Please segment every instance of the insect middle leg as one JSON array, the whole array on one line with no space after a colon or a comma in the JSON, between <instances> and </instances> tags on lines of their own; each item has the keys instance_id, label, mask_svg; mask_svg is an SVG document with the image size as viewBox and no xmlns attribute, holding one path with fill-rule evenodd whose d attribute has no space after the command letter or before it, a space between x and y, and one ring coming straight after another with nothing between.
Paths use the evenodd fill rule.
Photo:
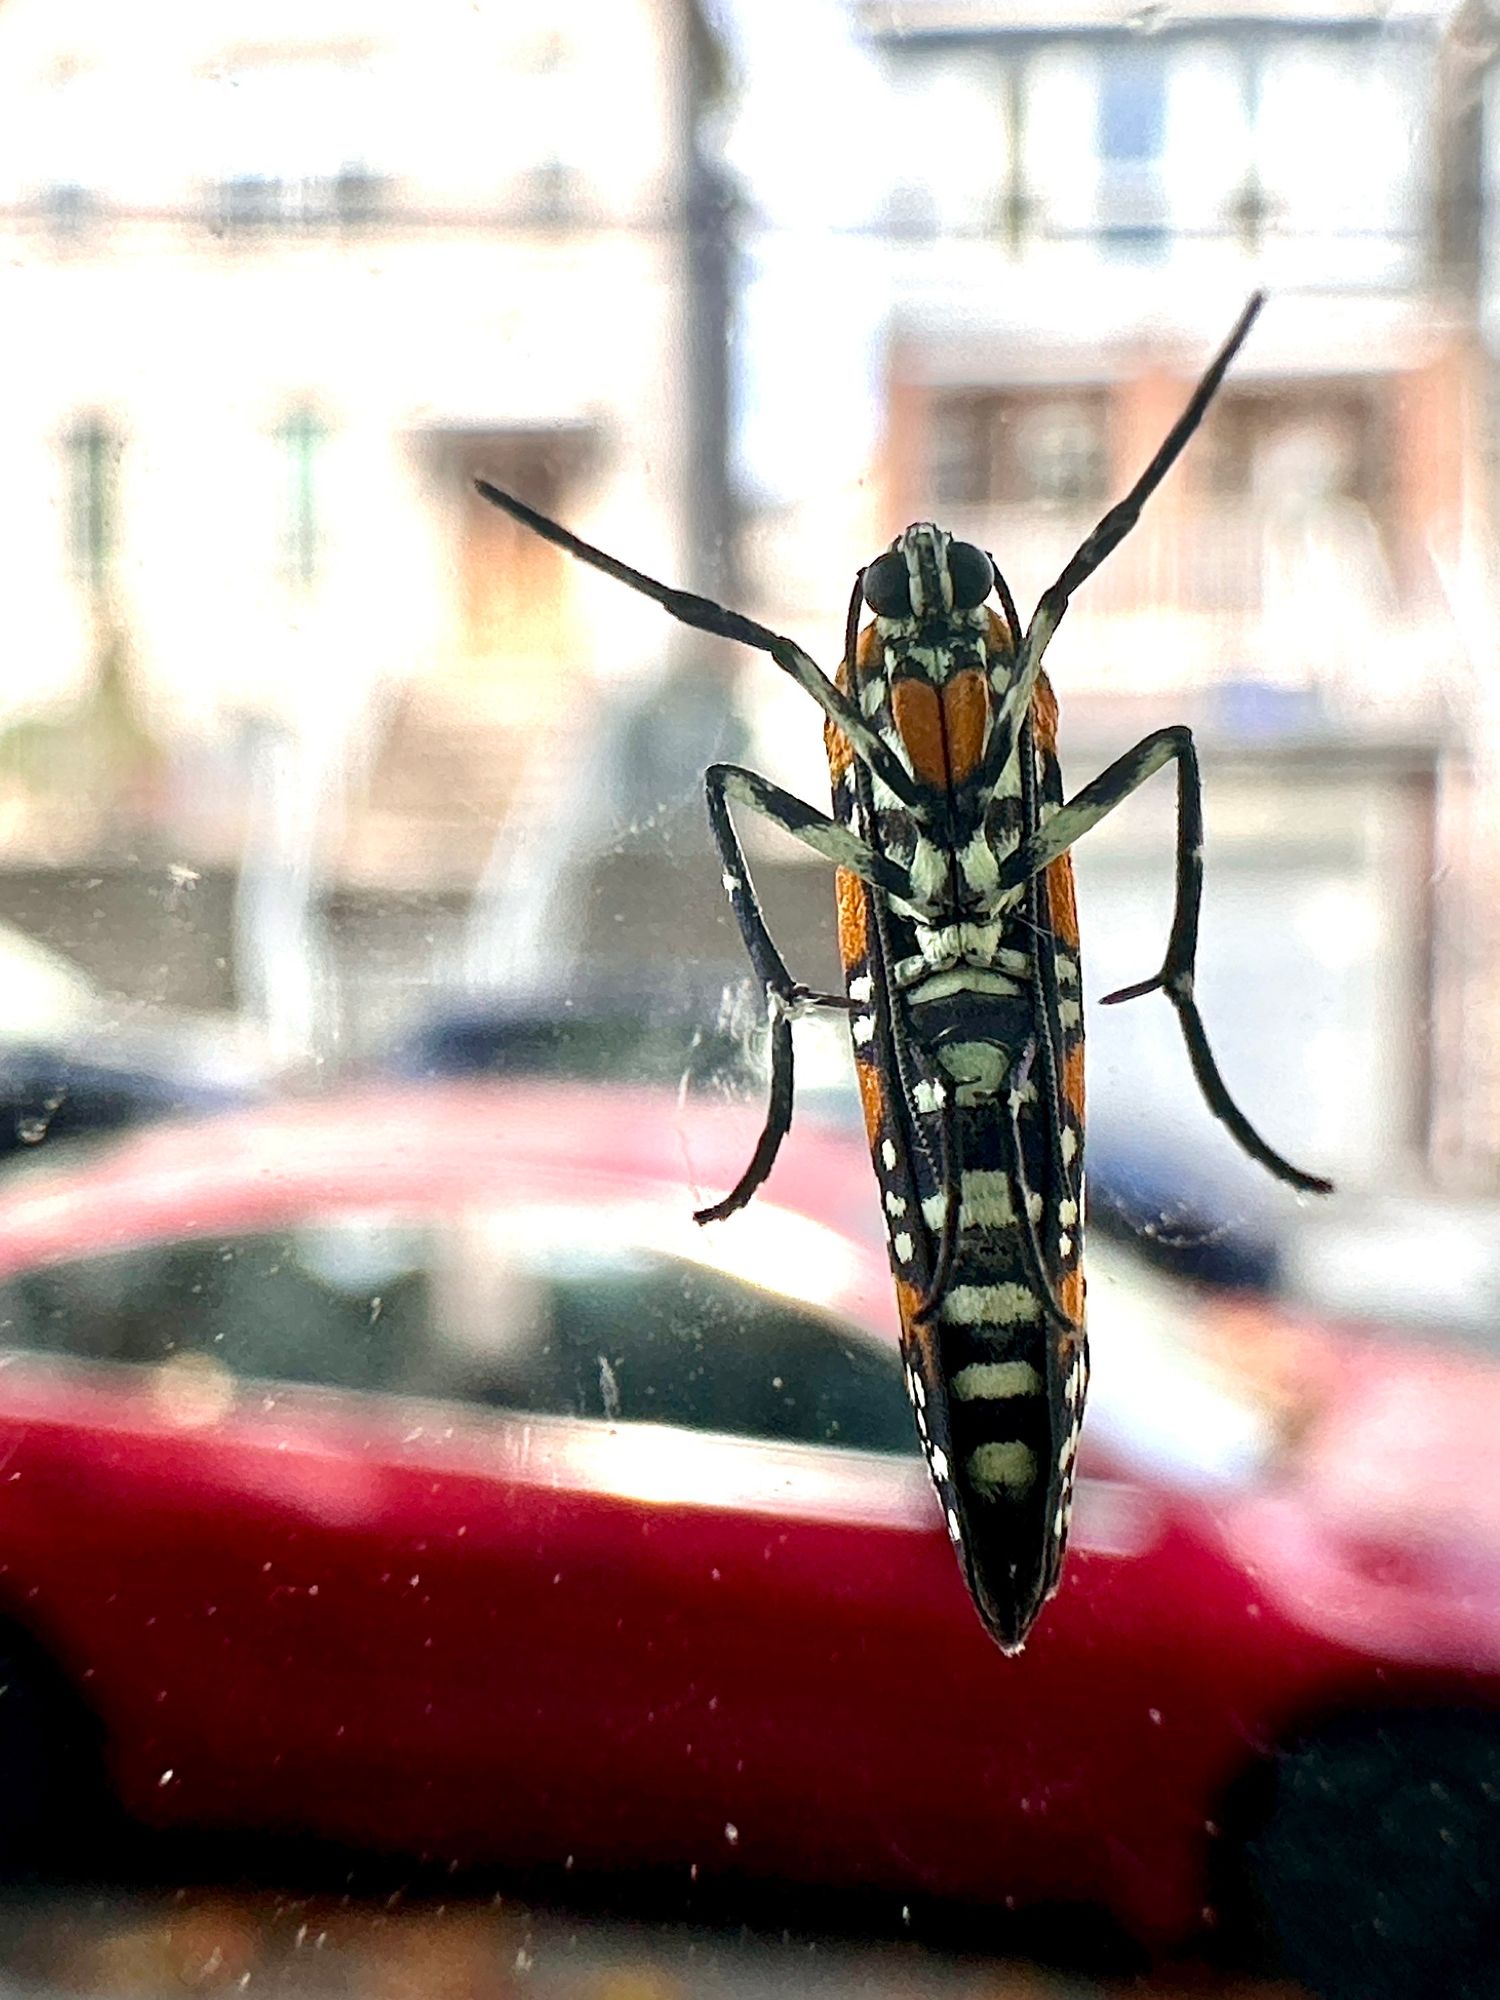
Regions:
<instances>
[{"instance_id":1,"label":"insect middle leg","mask_svg":"<svg viewBox=\"0 0 1500 2000\"><path fill-rule=\"evenodd\" d=\"M699 1224L724 1219L745 1205L768 1176L792 1121L794 1064L791 1022L798 1014L818 1008L848 1009L847 997L819 992L794 981L765 923L729 809L731 797L844 866L875 866L876 856L844 828L752 772L734 765L713 765L704 776L711 829L734 915L752 966L766 997L770 1030L770 1082L767 1118L749 1165L732 1191L721 1201L694 1213Z\"/></svg>"},{"instance_id":2,"label":"insect middle leg","mask_svg":"<svg viewBox=\"0 0 1500 2000\"><path fill-rule=\"evenodd\" d=\"M1156 976L1105 996L1108 1005L1160 989L1176 1011L1195 1078L1212 1113L1223 1123L1246 1153L1278 1178L1303 1191L1328 1192L1332 1183L1296 1168L1262 1139L1232 1099L1212 1054L1194 995L1195 965L1202 890L1202 814L1200 774L1191 730L1179 724L1151 733L1066 803L1001 866L1000 890L1016 888L1050 864L1164 765L1176 760L1178 775L1177 828L1174 913L1163 963Z\"/></svg>"}]
</instances>

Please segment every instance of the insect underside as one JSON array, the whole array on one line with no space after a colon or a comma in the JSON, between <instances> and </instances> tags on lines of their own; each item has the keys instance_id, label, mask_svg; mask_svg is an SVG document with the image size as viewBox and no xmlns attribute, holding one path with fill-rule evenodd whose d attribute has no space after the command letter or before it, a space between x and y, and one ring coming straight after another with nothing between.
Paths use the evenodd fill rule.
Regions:
<instances>
[{"instance_id":1,"label":"insect underside","mask_svg":"<svg viewBox=\"0 0 1500 2000\"><path fill-rule=\"evenodd\" d=\"M1193 988L1202 872L1201 800L1193 737L1181 726L1155 731L1066 801L1056 755L1057 708L1041 659L1074 591L1120 542L1196 427L1263 302L1255 296L1136 487L1104 517L1041 600L1025 632L993 557L930 523L915 523L856 577L836 682L794 643L736 612L654 581L482 480L484 496L555 544L655 600L682 622L767 651L822 707L834 798L831 818L741 766L713 765L705 776L710 822L735 916L769 1009L770 1109L752 1160L734 1190L697 1219L719 1221L745 1204L768 1175L792 1118L794 1017L812 1007L846 1008L897 1290L906 1376L922 1447L976 1610L1002 1649L1016 1651L1060 1579L1088 1375L1082 1264L1084 1099L1080 957L1070 847L1158 769L1175 764L1178 793L1175 909L1161 970L1109 1001L1161 990L1176 1011L1196 1079L1210 1109L1251 1157L1294 1187L1324 1191L1329 1183L1295 1168L1262 1140L1229 1095L1207 1043ZM835 864L844 995L814 993L793 979L764 922L729 807L755 811Z\"/></svg>"},{"instance_id":2,"label":"insect underside","mask_svg":"<svg viewBox=\"0 0 1500 2000\"><path fill-rule=\"evenodd\" d=\"M1062 802L1051 691L1041 676L996 775L979 777L994 713L1014 662L1015 641L991 612L926 644L882 618L860 635L848 688L932 800L925 828L852 756L831 724L827 733L836 820L906 873L913 895L893 896L847 869L838 874L839 933L860 1091L895 1271L907 1380L921 1442L967 1582L984 1621L1003 1646L1016 1646L1059 1577L1088 1368L1083 1318L1083 1030L1071 862L1065 853L1014 885L1003 885L1000 867ZM939 532L922 523L902 538L915 555L941 555Z\"/></svg>"}]
</instances>

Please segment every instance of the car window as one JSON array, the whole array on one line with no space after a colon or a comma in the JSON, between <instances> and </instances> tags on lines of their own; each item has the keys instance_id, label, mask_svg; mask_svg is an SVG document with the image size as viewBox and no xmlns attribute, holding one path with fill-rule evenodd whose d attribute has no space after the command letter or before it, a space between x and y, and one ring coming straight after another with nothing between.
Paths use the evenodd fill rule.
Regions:
<instances>
[{"instance_id":1,"label":"car window","mask_svg":"<svg viewBox=\"0 0 1500 2000\"><path fill-rule=\"evenodd\" d=\"M597 1241L568 1241L483 1213L412 1220L348 1214L287 1230L155 1245L52 1264L0 1281L0 1341L14 1348L96 1362L157 1365L188 1355L208 1355L235 1376L447 1397L495 1408L907 1453L914 1445L896 1352L830 1313L601 1226Z\"/></svg>"},{"instance_id":2,"label":"car window","mask_svg":"<svg viewBox=\"0 0 1500 2000\"><path fill-rule=\"evenodd\" d=\"M542 1249L504 1268L526 1295L519 1338L503 1338L500 1313L485 1320L494 1337L487 1350L470 1345L464 1393L490 1403L536 1412L558 1412L778 1439L904 1452L915 1447L896 1353L829 1315L739 1278L653 1249L612 1245L599 1251Z\"/></svg>"},{"instance_id":3,"label":"car window","mask_svg":"<svg viewBox=\"0 0 1500 2000\"><path fill-rule=\"evenodd\" d=\"M233 1374L355 1388L398 1387L410 1371L406 1349L427 1324L429 1279L422 1239L412 1230L325 1228L169 1243L62 1262L12 1276L0 1285L0 1339L15 1347L94 1361L156 1365L190 1355L213 1357Z\"/></svg>"}]
</instances>

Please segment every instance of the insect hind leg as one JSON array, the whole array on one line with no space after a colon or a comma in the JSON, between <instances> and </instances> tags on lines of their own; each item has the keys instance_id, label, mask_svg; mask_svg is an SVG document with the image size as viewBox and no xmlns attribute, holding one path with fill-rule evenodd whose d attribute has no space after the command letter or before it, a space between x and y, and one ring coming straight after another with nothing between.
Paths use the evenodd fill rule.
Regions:
<instances>
[{"instance_id":1,"label":"insect hind leg","mask_svg":"<svg viewBox=\"0 0 1500 2000\"><path fill-rule=\"evenodd\" d=\"M736 922L755 973L765 994L770 1028L770 1082L766 1120L748 1166L728 1196L694 1213L694 1220L701 1225L727 1218L746 1205L769 1175L791 1125L794 1094L794 1055L791 1023L797 1015L818 1008L848 1010L847 997L818 992L794 981L766 926L728 806L729 790L790 832L798 831L763 802L764 782L734 766L714 765L706 772L705 785L711 830Z\"/></svg>"},{"instance_id":2,"label":"insect hind leg","mask_svg":"<svg viewBox=\"0 0 1500 2000\"><path fill-rule=\"evenodd\" d=\"M1161 970L1151 978L1107 995L1104 1004L1114 1004L1160 989L1176 1011L1193 1072L1207 1105L1248 1156L1291 1187L1310 1192L1328 1193L1333 1183L1295 1167L1262 1138L1232 1098L1212 1054L1193 991L1203 876L1201 783L1192 733L1186 726L1174 725L1152 732L1060 807L1000 868L999 890L1014 889L1048 866L1156 772L1175 760L1178 784L1174 914Z\"/></svg>"},{"instance_id":3,"label":"insect hind leg","mask_svg":"<svg viewBox=\"0 0 1500 2000\"><path fill-rule=\"evenodd\" d=\"M1036 1040L1028 1040L1020 1055L1006 1087L1006 1120L1013 1202L1021 1250L1031 1283L1049 1321L1066 1332L1080 1333L1082 1329L1074 1322L1058 1298L1046 1270L1033 1211L1033 1196L1026 1175L1018 1108L1038 1050Z\"/></svg>"}]
</instances>

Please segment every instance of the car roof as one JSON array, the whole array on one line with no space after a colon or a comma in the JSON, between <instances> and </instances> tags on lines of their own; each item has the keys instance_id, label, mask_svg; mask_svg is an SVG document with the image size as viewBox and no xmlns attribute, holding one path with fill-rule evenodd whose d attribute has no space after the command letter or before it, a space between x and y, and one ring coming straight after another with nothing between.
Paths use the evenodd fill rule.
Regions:
<instances>
[{"instance_id":1,"label":"car roof","mask_svg":"<svg viewBox=\"0 0 1500 2000\"><path fill-rule=\"evenodd\" d=\"M0 1271L155 1240L286 1226L320 1209L393 1208L436 1211L481 1203L489 1190L509 1205L554 1204L571 1190L581 1211L592 1201L637 1200L681 1221L685 1240L729 1246L727 1254L741 1267L766 1229L754 1216L796 1215L842 1238L886 1294L885 1255L875 1231L865 1150L858 1138L808 1122L788 1140L768 1186L741 1216L694 1232L690 1211L733 1186L751 1154L761 1121L755 1108L677 1098L677 1093L529 1080L372 1086L163 1124L104 1143L63 1145L0 1185Z\"/></svg>"}]
</instances>

